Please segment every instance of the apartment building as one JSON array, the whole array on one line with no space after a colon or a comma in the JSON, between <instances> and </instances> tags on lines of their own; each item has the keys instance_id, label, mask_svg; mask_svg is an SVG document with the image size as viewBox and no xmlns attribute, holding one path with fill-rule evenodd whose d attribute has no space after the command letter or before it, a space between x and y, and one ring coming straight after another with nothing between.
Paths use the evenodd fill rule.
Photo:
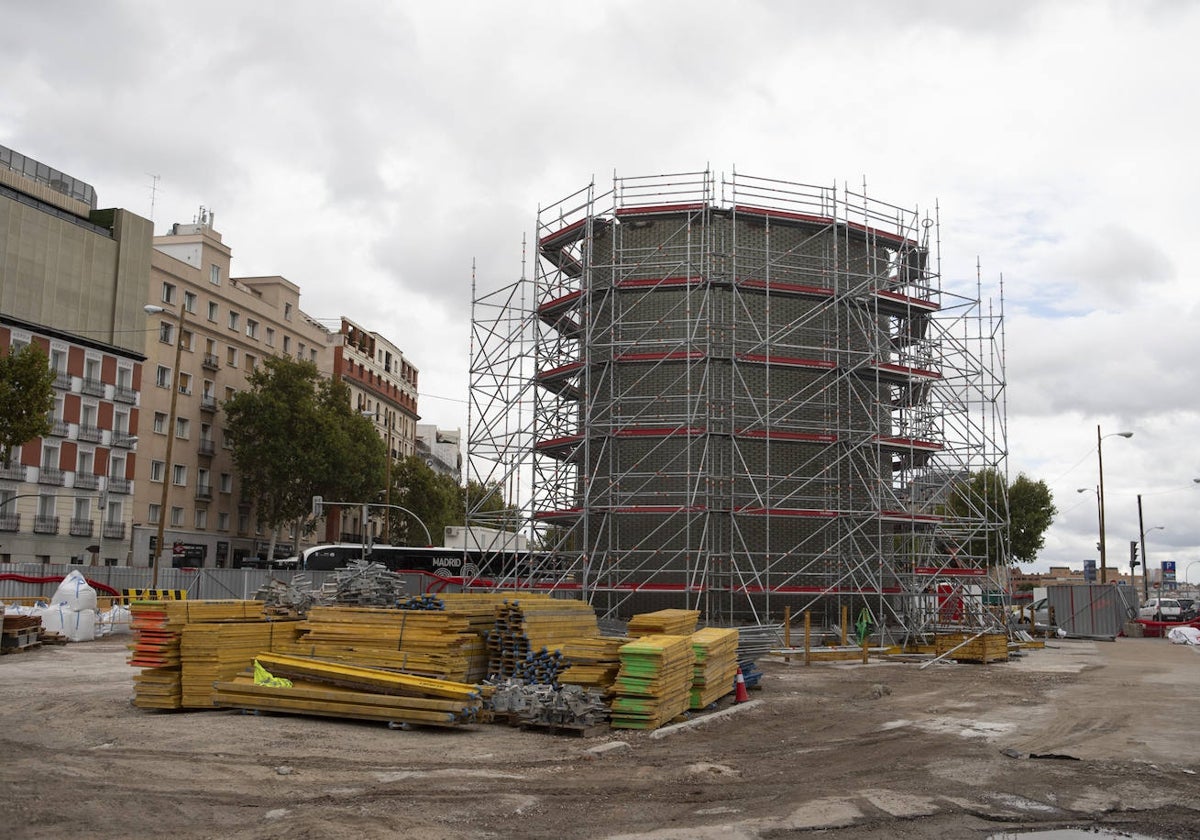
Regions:
<instances>
[{"instance_id":1,"label":"apartment building","mask_svg":"<svg viewBox=\"0 0 1200 840\"><path fill-rule=\"evenodd\" d=\"M371 419L384 442L392 461L416 454L418 371L397 346L381 335L343 316L333 351L333 376L348 386L352 408ZM324 533L327 541L357 541L365 531L359 509L330 506L327 510Z\"/></svg>"},{"instance_id":2,"label":"apartment building","mask_svg":"<svg viewBox=\"0 0 1200 840\"><path fill-rule=\"evenodd\" d=\"M417 453L429 467L439 474L449 476L458 484L462 483L461 429L441 429L432 424L417 424Z\"/></svg>"},{"instance_id":3,"label":"apartment building","mask_svg":"<svg viewBox=\"0 0 1200 840\"><path fill-rule=\"evenodd\" d=\"M153 330L145 347L146 380L138 429L143 455L136 469L135 520L132 538L133 563L151 564L161 516L166 552L159 562L192 567L236 567L247 557L266 555L272 535L256 521L251 500L243 498L223 425L221 403L246 386L246 378L268 355L284 355L315 362L322 375L332 375L335 334L301 311L299 286L279 276L232 277L232 251L213 227L213 216L203 208L194 224L174 224L168 234L154 237L148 294L142 303L157 311L151 319ZM292 534L284 532L276 553L290 553Z\"/></svg>"},{"instance_id":4,"label":"apartment building","mask_svg":"<svg viewBox=\"0 0 1200 840\"><path fill-rule=\"evenodd\" d=\"M0 353L37 343L47 355L56 374L50 433L22 444L0 468L0 562L120 564L128 561L137 457L139 408L146 318L142 308L149 282L152 227L149 221L123 209L97 209L96 190L87 183L6 147L0 147Z\"/></svg>"}]
</instances>

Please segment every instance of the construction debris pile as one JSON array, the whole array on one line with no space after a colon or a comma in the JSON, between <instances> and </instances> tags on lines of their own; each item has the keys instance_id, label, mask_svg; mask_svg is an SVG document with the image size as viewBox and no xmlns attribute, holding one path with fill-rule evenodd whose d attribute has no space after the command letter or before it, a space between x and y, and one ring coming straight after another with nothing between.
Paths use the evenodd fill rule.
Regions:
<instances>
[{"instance_id":1,"label":"construction debris pile","mask_svg":"<svg viewBox=\"0 0 1200 840\"><path fill-rule=\"evenodd\" d=\"M578 733L591 730L611 716L613 727L655 729L690 709L705 709L733 691L737 662L738 630L708 628L696 632L698 611L666 610L633 617L628 636L601 635L594 609L584 602L537 594L452 594L402 597L384 576L364 564L348 570L338 595L313 596L296 583L269 585L267 601L136 601L132 606L134 636L129 664L141 669L134 680L134 706L150 709L210 709L215 707L384 721L397 725L455 726L495 721ZM389 606L333 605L319 603L329 597L390 601Z\"/></svg>"}]
</instances>

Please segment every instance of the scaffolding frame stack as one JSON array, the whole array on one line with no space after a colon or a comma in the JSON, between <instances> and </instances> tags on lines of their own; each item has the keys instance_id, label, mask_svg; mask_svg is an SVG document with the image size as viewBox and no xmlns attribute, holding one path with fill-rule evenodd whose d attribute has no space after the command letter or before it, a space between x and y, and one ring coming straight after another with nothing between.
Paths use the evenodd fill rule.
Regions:
<instances>
[{"instance_id":1,"label":"scaffolding frame stack","mask_svg":"<svg viewBox=\"0 0 1200 840\"><path fill-rule=\"evenodd\" d=\"M1005 582L988 573L988 557L1007 557L1007 470L1002 296L999 313L973 295L942 287L938 216L876 201L862 191L703 171L644 177L616 177L607 191L593 183L538 212L533 275L473 300L468 470L478 484L504 494L504 510L485 515L483 499L468 504L468 524L528 533L537 551L519 558L498 552L488 574L467 585L578 589L602 614L614 617L668 607L703 610L707 621L763 623L786 607L834 618L847 606L887 636L925 634L945 625L987 626L995 621L989 608ZM982 496L960 490L983 470L1004 478Z\"/></svg>"}]
</instances>

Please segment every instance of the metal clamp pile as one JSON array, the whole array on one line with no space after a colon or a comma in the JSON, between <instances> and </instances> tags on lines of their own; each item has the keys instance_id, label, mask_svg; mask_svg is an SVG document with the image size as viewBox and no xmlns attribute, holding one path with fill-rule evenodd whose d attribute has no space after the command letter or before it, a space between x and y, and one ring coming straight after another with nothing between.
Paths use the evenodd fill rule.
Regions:
<instances>
[{"instance_id":1,"label":"metal clamp pile","mask_svg":"<svg viewBox=\"0 0 1200 840\"><path fill-rule=\"evenodd\" d=\"M556 686L544 685L532 685L510 679L492 683L496 688L491 700L495 714L512 716L518 723L549 727L572 728L585 728L604 723L609 715L608 707L599 691L571 685Z\"/></svg>"},{"instance_id":2,"label":"metal clamp pile","mask_svg":"<svg viewBox=\"0 0 1200 840\"><path fill-rule=\"evenodd\" d=\"M346 567L334 571L332 580L327 580L321 590L322 595L331 599L332 603L340 605L395 607L403 598L406 590L404 577L387 569L384 565L361 560L350 560Z\"/></svg>"}]
</instances>

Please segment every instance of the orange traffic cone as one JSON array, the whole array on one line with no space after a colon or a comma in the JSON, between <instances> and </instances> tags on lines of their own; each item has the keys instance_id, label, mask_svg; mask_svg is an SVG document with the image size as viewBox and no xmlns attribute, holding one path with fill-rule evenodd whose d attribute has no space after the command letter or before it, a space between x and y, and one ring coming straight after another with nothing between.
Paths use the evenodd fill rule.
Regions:
<instances>
[{"instance_id":1,"label":"orange traffic cone","mask_svg":"<svg viewBox=\"0 0 1200 840\"><path fill-rule=\"evenodd\" d=\"M736 679L736 690L734 704L738 704L749 701L749 697L741 667L739 666L737 670Z\"/></svg>"}]
</instances>

